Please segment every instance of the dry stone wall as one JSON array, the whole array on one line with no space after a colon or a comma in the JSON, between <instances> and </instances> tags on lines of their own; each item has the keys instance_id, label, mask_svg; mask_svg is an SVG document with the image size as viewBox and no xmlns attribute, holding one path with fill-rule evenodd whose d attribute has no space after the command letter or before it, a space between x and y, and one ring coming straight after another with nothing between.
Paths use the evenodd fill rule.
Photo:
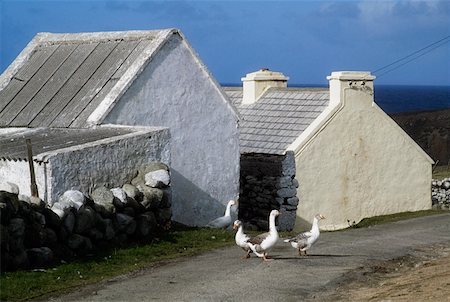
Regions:
<instances>
[{"instance_id":1,"label":"dry stone wall","mask_svg":"<svg viewBox=\"0 0 450 302\"><path fill-rule=\"evenodd\" d=\"M278 217L277 222L278 230L283 231L293 229L295 222L296 211L299 200L297 196L297 189L299 184L295 177L295 162L293 153L289 152L285 155L253 154L241 154L241 168L239 206L239 219L243 221L247 228L266 230L268 229L268 217L271 210L275 209L280 210L282 214Z\"/></svg>"},{"instance_id":2,"label":"dry stone wall","mask_svg":"<svg viewBox=\"0 0 450 302\"><path fill-rule=\"evenodd\" d=\"M445 178L441 180L432 180L432 204L433 208L437 209L441 209L450 210L450 178Z\"/></svg>"},{"instance_id":3,"label":"dry stone wall","mask_svg":"<svg viewBox=\"0 0 450 302\"><path fill-rule=\"evenodd\" d=\"M39 198L20 195L17 186L7 182L0 184L0 191L1 271L22 269L39 268L55 264L62 260L69 261L79 256L90 254L110 248L123 246L130 242L148 242L159 232L169 229L172 215L171 204L170 173L167 166L159 162L155 162L142 167L130 184L125 184L121 187L113 188L99 187L86 194L76 190L65 191L52 206L47 205Z\"/></svg>"}]
</instances>

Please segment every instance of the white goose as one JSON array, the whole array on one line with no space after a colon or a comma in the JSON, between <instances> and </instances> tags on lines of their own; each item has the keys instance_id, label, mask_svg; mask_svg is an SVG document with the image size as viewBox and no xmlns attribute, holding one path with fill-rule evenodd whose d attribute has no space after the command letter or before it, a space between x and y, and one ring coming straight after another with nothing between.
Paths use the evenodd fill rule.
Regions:
<instances>
[{"instance_id":1,"label":"white goose","mask_svg":"<svg viewBox=\"0 0 450 302\"><path fill-rule=\"evenodd\" d=\"M279 238L278 232L275 223L275 218L281 213L277 210L271 210L269 217L269 232L261 234L255 237L250 238L247 242L250 248L258 257L263 258L264 261L268 261L273 259L267 258L267 253L277 242Z\"/></svg>"},{"instance_id":2,"label":"white goose","mask_svg":"<svg viewBox=\"0 0 450 302\"><path fill-rule=\"evenodd\" d=\"M301 233L296 236L289 239L283 241L287 243L290 243L293 248L298 249L299 256L301 256L303 251L305 255L307 255L306 251L310 249L312 245L316 242L319 237L320 233L318 223L322 219L326 218L320 214L316 214L314 218L311 230L306 232Z\"/></svg>"},{"instance_id":3,"label":"white goose","mask_svg":"<svg viewBox=\"0 0 450 302\"><path fill-rule=\"evenodd\" d=\"M239 220L235 220L233 224L233 228L234 230L238 229L237 230L235 237L235 241L237 245L247 252L245 256L241 258L245 259L249 258L252 251L247 241L251 238L251 237L244 233L243 227L243 223Z\"/></svg>"},{"instance_id":4,"label":"white goose","mask_svg":"<svg viewBox=\"0 0 450 302\"><path fill-rule=\"evenodd\" d=\"M236 201L232 200L230 200L227 205L224 216L219 217L209 222L206 226L206 227L215 228L226 228L231 225L232 220L231 215L231 207L236 204Z\"/></svg>"}]
</instances>

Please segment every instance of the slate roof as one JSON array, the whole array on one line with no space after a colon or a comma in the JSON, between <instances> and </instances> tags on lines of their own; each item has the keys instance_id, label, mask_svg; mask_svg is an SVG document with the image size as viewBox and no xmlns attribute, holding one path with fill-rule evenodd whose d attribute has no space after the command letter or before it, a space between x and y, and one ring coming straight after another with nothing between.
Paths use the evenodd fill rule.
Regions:
<instances>
[{"instance_id":1,"label":"slate roof","mask_svg":"<svg viewBox=\"0 0 450 302\"><path fill-rule=\"evenodd\" d=\"M167 36L175 30L156 30L154 31L139 31L117 32L70 34L56 34L42 33L37 35L7 71L0 77L0 127L85 127L89 116L95 108L99 106L106 96L130 69L138 58L144 56L149 57L162 41L161 36ZM146 60L141 60L140 65L144 64ZM135 66L134 72L140 69Z\"/></svg>"},{"instance_id":2,"label":"slate roof","mask_svg":"<svg viewBox=\"0 0 450 302\"><path fill-rule=\"evenodd\" d=\"M7 160L27 160L27 154L26 139L31 139L33 155L35 156L42 153L53 151L64 148L80 145L85 143L94 142L103 139L110 138L138 131L131 128L120 127L118 128L100 128L78 129L56 128L37 128L33 129L21 128L14 132L11 132L0 135L0 159Z\"/></svg>"},{"instance_id":3,"label":"slate roof","mask_svg":"<svg viewBox=\"0 0 450 302\"><path fill-rule=\"evenodd\" d=\"M242 87L225 87L224 90L238 110L241 116L240 127L240 145L241 153L256 153L283 154L291 143L319 116L328 105L329 101L329 90L322 88L269 88L257 102L249 105L242 105Z\"/></svg>"}]
</instances>

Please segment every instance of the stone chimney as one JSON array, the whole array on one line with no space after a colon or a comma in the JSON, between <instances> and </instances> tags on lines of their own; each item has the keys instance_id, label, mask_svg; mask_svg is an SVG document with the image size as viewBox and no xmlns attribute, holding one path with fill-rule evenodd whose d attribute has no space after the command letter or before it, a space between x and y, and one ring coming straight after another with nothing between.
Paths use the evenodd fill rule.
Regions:
<instances>
[{"instance_id":1,"label":"stone chimney","mask_svg":"<svg viewBox=\"0 0 450 302\"><path fill-rule=\"evenodd\" d=\"M287 81L289 78L279 72L270 71L269 69L264 68L252 73L247 74L246 77L242 78L241 79L243 83L243 99L242 104L250 104L255 103L264 92L264 91L270 87L287 87Z\"/></svg>"},{"instance_id":2,"label":"stone chimney","mask_svg":"<svg viewBox=\"0 0 450 302\"><path fill-rule=\"evenodd\" d=\"M344 91L350 90L354 92L364 92L363 95L359 94L358 98L361 103L365 103L368 102L372 103L374 99L373 92L373 82L375 78L370 72L364 71L337 71L339 72L334 72L326 78L329 80L330 92L330 105L340 103L344 97L347 98L343 101L350 101L351 99L347 93L344 94Z\"/></svg>"}]
</instances>

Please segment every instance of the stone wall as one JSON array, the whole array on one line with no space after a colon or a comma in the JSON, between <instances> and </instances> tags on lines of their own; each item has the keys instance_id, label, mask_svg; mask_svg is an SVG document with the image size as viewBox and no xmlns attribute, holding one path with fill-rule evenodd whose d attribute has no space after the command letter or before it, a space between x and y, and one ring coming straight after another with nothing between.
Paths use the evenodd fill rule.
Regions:
<instances>
[{"instance_id":1,"label":"stone wall","mask_svg":"<svg viewBox=\"0 0 450 302\"><path fill-rule=\"evenodd\" d=\"M450 210L450 178L445 178L441 180L437 180L433 179L432 182L432 204L433 208L438 209L443 209Z\"/></svg>"},{"instance_id":2,"label":"stone wall","mask_svg":"<svg viewBox=\"0 0 450 302\"><path fill-rule=\"evenodd\" d=\"M18 186L7 182L0 184L1 271L47 267L62 261L69 261L77 257L125 245L130 242L150 242L157 233L169 229L172 215L171 204L170 176L168 167L160 162L153 162L142 167L130 184L110 189L103 186L94 189L91 193L72 190L64 192L51 207L37 197L30 197L19 194Z\"/></svg>"},{"instance_id":3,"label":"stone wall","mask_svg":"<svg viewBox=\"0 0 450 302\"><path fill-rule=\"evenodd\" d=\"M294 226L297 206L299 200L296 195L297 193L298 182L295 178L295 161L292 152L289 152L285 155L251 154L241 154L241 161L240 191L239 202L239 219L243 221L247 227L263 230L268 230L268 217L271 210L275 209L280 210L281 214L277 220L278 230L282 231L287 230L292 230Z\"/></svg>"}]
</instances>

